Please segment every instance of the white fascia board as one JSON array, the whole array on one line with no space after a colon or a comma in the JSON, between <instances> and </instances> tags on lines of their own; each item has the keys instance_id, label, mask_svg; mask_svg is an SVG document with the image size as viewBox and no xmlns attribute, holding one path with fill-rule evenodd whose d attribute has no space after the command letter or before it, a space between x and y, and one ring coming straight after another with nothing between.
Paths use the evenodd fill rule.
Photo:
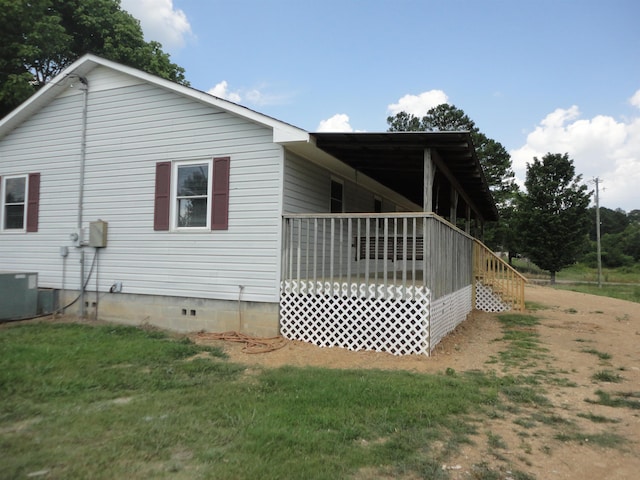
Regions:
<instances>
[{"instance_id":1,"label":"white fascia board","mask_svg":"<svg viewBox=\"0 0 640 480\"><path fill-rule=\"evenodd\" d=\"M301 142L306 143L310 142L310 137L309 133L305 131L286 124L282 126L274 127L273 132L273 143L284 144L294 142Z\"/></svg>"}]
</instances>

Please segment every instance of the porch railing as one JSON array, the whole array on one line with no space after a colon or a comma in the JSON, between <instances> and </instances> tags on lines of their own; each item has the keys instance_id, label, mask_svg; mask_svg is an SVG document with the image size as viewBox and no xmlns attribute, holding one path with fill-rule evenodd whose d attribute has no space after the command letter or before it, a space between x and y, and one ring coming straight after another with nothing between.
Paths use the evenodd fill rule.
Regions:
<instances>
[{"instance_id":1,"label":"porch railing","mask_svg":"<svg viewBox=\"0 0 640 480\"><path fill-rule=\"evenodd\" d=\"M470 236L433 213L390 213L380 214L351 213L347 214L284 214L281 294L280 298L281 330L283 336L320 345L390 352L394 354L429 354L442 338L464 321L475 305L482 303L500 311L508 308L494 292L495 288L518 310L524 306L522 277Z\"/></svg>"},{"instance_id":2,"label":"porch railing","mask_svg":"<svg viewBox=\"0 0 640 480\"><path fill-rule=\"evenodd\" d=\"M522 311L525 309L525 298L524 293L526 278L507 263L491 251L488 247L478 240L474 240L474 276L476 280L489 287L499 296L503 302L511 306L513 310Z\"/></svg>"},{"instance_id":3,"label":"porch railing","mask_svg":"<svg viewBox=\"0 0 640 480\"><path fill-rule=\"evenodd\" d=\"M425 286L430 289L433 300L471 284L473 280L473 238L433 213L411 213L374 214L362 213L334 214L284 214L282 273L282 280L300 280L333 284L354 283L387 287L388 285L410 287Z\"/></svg>"}]
</instances>

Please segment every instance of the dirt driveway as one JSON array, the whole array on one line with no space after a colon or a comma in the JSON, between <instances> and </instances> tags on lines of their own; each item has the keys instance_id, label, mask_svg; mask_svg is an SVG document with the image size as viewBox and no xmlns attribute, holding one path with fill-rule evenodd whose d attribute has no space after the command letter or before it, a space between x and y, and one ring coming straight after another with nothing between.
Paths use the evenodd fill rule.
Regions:
<instances>
[{"instance_id":1,"label":"dirt driveway","mask_svg":"<svg viewBox=\"0 0 640 480\"><path fill-rule=\"evenodd\" d=\"M476 369L494 372L498 375L542 376L543 382L535 387L550 401L547 406L533 405L508 409L478 420L477 434L472 437L474 444L466 446L446 464L451 479L490 478L481 476L478 466L500 473L501 478L519 479L517 472L523 472L539 480L554 479L640 479L640 377L640 304L537 286L527 286L526 300L538 308L530 313L540 318L540 324L534 327L544 354L528 365L507 365L499 355L507 348L501 324L493 314L476 314L442 342L430 358L414 356L400 357L374 352L353 352L336 348L321 348L298 342L287 342L284 347L268 353L248 354L242 352L242 344L223 342L224 347L232 360L249 365L272 367L286 365L343 368L403 369L418 372L441 372L450 367L457 372ZM603 399L616 400L619 406L603 406ZM207 342L207 338L198 338L198 342Z\"/></svg>"}]
</instances>

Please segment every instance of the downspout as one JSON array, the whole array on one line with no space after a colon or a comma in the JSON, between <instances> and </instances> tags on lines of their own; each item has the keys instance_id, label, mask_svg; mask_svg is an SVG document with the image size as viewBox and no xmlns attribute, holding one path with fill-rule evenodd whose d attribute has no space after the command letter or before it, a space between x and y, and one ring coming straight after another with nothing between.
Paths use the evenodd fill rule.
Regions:
<instances>
[{"instance_id":1,"label":"downspout","mask_svg":"<svg viewBox=\"0 0 640 480\"><path fill-rule=\"evenodd\" d=\"M86 149L87 123L88 97L88 82L86 78L82 77L78 77L80 84L80 89L83 93L82 125L81 130L80 161L79 180L78 205L77 214L77 223L78 245L80 249L80 301L79 314L82 319L86 316L85 303L85 254L82 236L83 214L84 181L85 173Z\"/></svg>"}]
</instances>

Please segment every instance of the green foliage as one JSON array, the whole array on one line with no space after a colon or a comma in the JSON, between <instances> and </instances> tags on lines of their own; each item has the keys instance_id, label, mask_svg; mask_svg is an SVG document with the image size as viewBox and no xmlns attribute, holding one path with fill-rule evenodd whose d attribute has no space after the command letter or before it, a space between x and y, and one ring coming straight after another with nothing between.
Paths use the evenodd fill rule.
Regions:
<instances>
[{"instance_id":1,"label":"green foliage","mask_svg":"<svg viewBox=\"0 0 640 480\"><path fill-rule=\"evenodd\" d=\"M601 415L594 414L590 412L588 413L578 413L577 416L583 418L587 419L593 422L594 423L620 423L620 420L616 419L612 419Z\"/></svg>"},{"instance_id":2,"label":"green foliage","mask_svg":"<svg viewBox=\"0 0 640 480\"><path fill-rule=\"evenodd\" d=\"M528 164L525 185L528 192L519 198L516 216L516 222L522 250L538 267L551 272L552 283L555 283L555 273L567 266L573 264L584 249L590 222L587 210L591 194L585 185L581 185L581 175L576 176L573 161L566 155L548 153L540 160L534 157L533 164Z\"/></svg>"},{"instance_id":3,"label":"green foliage","mask_svg":"<svg viewBox=\"0 0 640 480\"><path fill-rule=\"evenodd\" d=\"M640 220L638 219L640 210L634 210L628 213L621 209L612 210L605 207L600 207L601 239L601 255L602 265L607 268L632 267L640 262ZM579 260L592 268L597 268L596 218L595 206L588 210L592 222L589 234L589 248Z\"/></svg>"},{"instance_id":4,"label":"green foliage","mask_svg":"<svg viewBox=\"0 0 640 480\"><path fill-rule=\"evenodd\" d=\"M631 221L625 211L621 209L614 210L604 207L600 207L600 235L621 233L630 225ZM589 217L593 220L589 232L589 236L590 240L595 241L597 236L596 227L596 206L589 208Z\"/></svg>"},{"instance_id":5,"label":"green foliage","mask_svg":"<svg viewBox=\"0 0 640 480\"><path fill-rule=\"evenodd\" d=\"M598 351L597 349L591 348L587 348L589 349L583 349L581 350L582 352L591 354L596 356L601 360L610 360L612 357L610 353Z\"/></svg>"},{"instance_id":6,"label":"green foliage","mask_svg":"<svg viewBox=\"0 0 640 480\"><path fill-rule=\"evenodd\" d=\"M609 393L598 389L595 393L598 397L598 400L585 399L589 403L613 407L628 408L636 410L640 408L640 401L633 399L640 398L640 392L619 392Z\"/></svg>"},{"instance_id":7,"label":"green foliage","mask_svg":"<svg viewBox=\"0 0 640 480\"><path fill-rule=\"evenodd\" d=\"M508 328L519 327L530 327L534 326L539 325L539 318L533 315L513 313L508 313L499 315L498 318L504 327Z\"/></svg>"},{"instance_id":8,"label":"green foliage","mask_svg":"<svg viewBox=\"0 0 640 480\"><path fill-rule=\"evenodd\" d=\"M609 370L602 370L593 374L591 378L595 382L600 382L619 383L623 381L623 377L616 373Z\"/></svg>"},{"instance_id":9,"label":"green foliage","mask_svg":"<svg viewBox=\"0 0 640 480\"><path fill-rule=\"evenodd\" d=\"M188 85L184 76L184 69L171 62L169 55L163 52L158 42L146 42L138 20L121 9L119 0L0 0L0 52L0 116L4 116L79 57L87 53L92 53L145 71L176 82Z\"/></svg>"}]
</instances>

